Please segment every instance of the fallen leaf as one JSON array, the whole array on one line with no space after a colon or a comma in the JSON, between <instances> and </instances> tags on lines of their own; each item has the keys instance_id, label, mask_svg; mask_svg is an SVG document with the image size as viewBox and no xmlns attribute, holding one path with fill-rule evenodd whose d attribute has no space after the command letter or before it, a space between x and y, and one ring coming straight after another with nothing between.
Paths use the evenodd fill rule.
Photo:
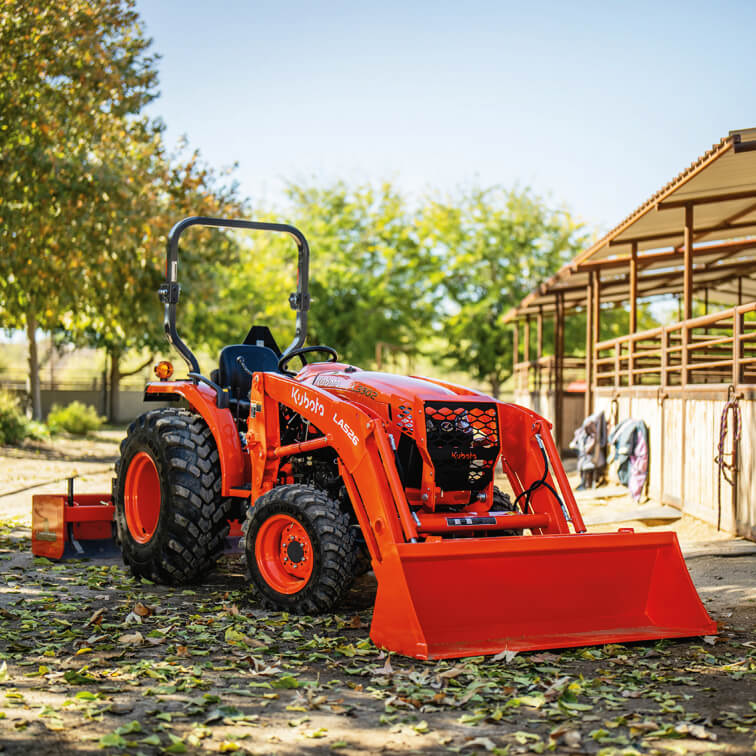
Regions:
<instances>
[{"instance_id":1,"label":"fallen leaf","mask_svg":"<svg viewBox=\"0 0 756 756\"><path fill-rule=\"evenodd\" d=\"M115 734L122 735L142 732L142 728L140 723L136 720L132 720L131 722L116 729Z\"/></svg>"},{"instance_id":2,"label":"fallen leaf","mask_svg":"<svg viewBox=\"0 0 756 756\"><path fill-rule=\"evenodd\" d=\"M507 663L511 662L517 655L517 651L505 650L491 658L491 662L503 661Z\"/></svg>"},{"instance_id":3,"label":"fallen leaf","mask_svg":"<svg viewBox=\"0 0 756 756\"><path fill-rule=\"evenodd\" d=\"M152 608L146 605L141 602L137 602L133 609L133 613L143 618L151 616L154 613Z\"/></svg>"},{"instance_id":4,"label":"fallen leaf","mask_svg":"<svg viewBox=\"0 0 756 756\"><path fill-rule=\"evenodd\" d=\"M144 636L138 631L131 634L126 634L122 635L119 639L119 643L123 645L134 646L138 646L144 644Z\"/></svg>"},{"instance_id":5,"label":"fallen leaf","mask_svg":"<svg viewBox=\"0 0 756 756\"><path fill-rule=\"evenodd\" d=\"M701 725L684 722L674 726L674 731L680 734L686 735L690 735L695 738L706 740L717 740L717 735L714 733L707 730Z\"/></svg>"},{"instance_id":6,"label":"fallen leaf","mask_svg":"<svg viewBox=\"0 0 756 756\"><path fill-rule=\"evenodd\" d=\"M105 608L100 608L96 610L85 624L85 626L94 625L100 625L102 621L105 610Z\"/></svg>"},{"instance_id":7,"label":"fallen leaf","mask_svg":"<svg viewBox=\"0 0 756 756\"><path fill-rule=\"evenodd\" d=\"M528 657L530 661L538 663L548 663L558 661L560 660L560 656L549 652L544 652L535 654Z\"/></svg>"},{"instance_id":8,"label":"fallen leaf","mask_svg":"<svg viewBox=\"0 0 756 756\"><path fill-rule=\"evenodd\" d=\"M304 732L303 735L304 737L312 739L316 739L326 737L327 733L327 729L323 727L316 730Z\"/></svg>"},{"instance_id":9,"label":"fallen leaf","mask_svg":"<svg viewBox=\"0 0 756 756\"><path fill-rule=\"evenodd\" d=\"M478 737L464 743L461 747L462 750L470 748L483 748L489 752L496 750L496 744L488 738L484 737Z\"/></svg>"},{"instance_id":10,"label":"fallen leaf","mask_svg":"<svg viewBox=\"0 0 756 756\"><path fill-rule=\"evenodd\" d=\"M380 671L380 674L387 676L391 676L395 673L391 664L391 658L390 653L386 658L385 663L383 667Z\"/></svg>"},{"instance_id":11,"label":"fallen leaf","mask_svg":"<svg viewBox=\"0 0 756 756\"><path fill-rule=\"evenodd\" d=\"M462 665L456 665L450 669L441 672L436 676L441 679L452 679L466 673L466 668Z\"/></svg>"},{"instance_id":12,"label":"fallen leaf","mask_svg":"<svg viewBox=\"0 0 756 756\"><path fill-rule=\"evenodd\" d=\"M554 681L544 693L544 697L547 702L551 702L560 698L562 694L569 684L569 677L564 676Z\"/></svg>"},{"instance_id":13,"label":"fallen leaf","mask_svg":"<svg viewBox=\"0 0 756 756\"><path fill-rule=\"evenodd\" d=\"M99 742L100 746L104 748L109 747L115 747L122 748L126 746L126 740L120 735L116 733L109 733L100 737Z\"/></svg>"}]
</instances>

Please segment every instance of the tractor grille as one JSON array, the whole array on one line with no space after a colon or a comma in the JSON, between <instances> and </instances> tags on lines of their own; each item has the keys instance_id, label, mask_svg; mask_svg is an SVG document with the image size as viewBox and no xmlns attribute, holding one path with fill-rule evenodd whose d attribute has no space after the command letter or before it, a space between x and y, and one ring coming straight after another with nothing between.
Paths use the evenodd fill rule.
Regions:
<instances>
[{"instance_id":1,"label":"tractor grille","mask_svg":"<svg viewBox=\"0 0 756 756\"><path fill-rule=\"evenodd\" d=\"M414 433L414 429L412 407L411 405L399 405L398 409L396 422L403 432L412 437Z\"/></svg>"},{"instance_id":2,"label":"tractor grille","mask_svg":"<svg viewBox=\"0 0 756 756\"><path fill-rule=\"evenodd\" d=\"M500 449L499 440L498 417L495 405L490 403L452 403L440 401L430 401L425 403L427 449L434 466L436 485L446 491L465 490L477 491L486 487L492 479L494 465Z\"/></svg>"}]
</instances>

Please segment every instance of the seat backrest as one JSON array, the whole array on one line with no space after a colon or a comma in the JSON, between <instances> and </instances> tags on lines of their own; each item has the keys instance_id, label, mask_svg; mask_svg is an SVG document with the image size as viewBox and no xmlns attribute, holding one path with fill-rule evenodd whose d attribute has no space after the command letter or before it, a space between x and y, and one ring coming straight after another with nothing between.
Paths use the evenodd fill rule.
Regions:
<instances>
[{"instance_id":1,"label":"seat backrest","mask_svg":"<svg viewBox=\"0 0 756 756\"><path fill-rule=\"evenodd\" d=\"M278 358L273 350L265 346L249 345L228 345L221 350L219 361L219 382L221 387L230 389L231 395L236 398L246 397L251 387L251 378L238 362L240 356L250 372L278 372Z\"/></svg>"}]
</instances>

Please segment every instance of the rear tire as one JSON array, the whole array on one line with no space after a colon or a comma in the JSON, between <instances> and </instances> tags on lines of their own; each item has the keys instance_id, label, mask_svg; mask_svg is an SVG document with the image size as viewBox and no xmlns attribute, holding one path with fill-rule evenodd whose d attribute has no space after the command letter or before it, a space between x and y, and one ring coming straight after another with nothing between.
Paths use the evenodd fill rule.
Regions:
<instances>
[{"instance_id":1,"label":"rear tire","mask_svg":"<svg viewBox=\"0 0 756 756\"><path fill-rule=\"evenodd\" d=\"M117 535L124 561L136 576L166 584L184 584L200 580L211 570L222 553L228 529L229 500L221 498L221 476L218 451L211 431L201 417L185 410L169 408L150 411L132 423L121 446L114 484L114 498Z\"/></svg>"},{"instance_id":2,"label":"rear tire","mask_svg":"<svg viewBox=\"0 0 756 756\"><path fill-rule=\"evenodd\" d=\"M266 608L300 614L317 614L331 611L345 595L354 578L356 546L348 515L342 512L338 504L318 489L303 485L285 485L277 487L260 497L248 513L244 528L247 571L251 589L257 601Z\"/></svg>"}]
</instances>

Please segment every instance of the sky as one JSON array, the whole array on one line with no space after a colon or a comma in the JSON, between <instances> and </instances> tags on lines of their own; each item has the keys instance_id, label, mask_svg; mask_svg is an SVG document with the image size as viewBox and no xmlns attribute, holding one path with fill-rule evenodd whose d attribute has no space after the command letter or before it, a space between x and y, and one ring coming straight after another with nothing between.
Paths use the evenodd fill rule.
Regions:
<instances>
[{"instance_id":1,"label":"sky","mask_svg":"<svg viewBox=\"0 0 756 756\"><path fill-rule=\"evenodd\" d=\"M527 2L353 0L345 1L137 0L136 7L160 57L160 95L148 111L165 122L169 145L185 135L213 167L237 165L236 178L254 208L280 204L287 181L321 183L342 179L352 183L392 181L417 202L427 195L448 194L475 184L529 187L555 205L565 207L596 233L609 230L729 131L756 125L756 56L753 45L756 0L705 2L668 0L624 2L545 1Z\"/></svg>"}]
</instances>

